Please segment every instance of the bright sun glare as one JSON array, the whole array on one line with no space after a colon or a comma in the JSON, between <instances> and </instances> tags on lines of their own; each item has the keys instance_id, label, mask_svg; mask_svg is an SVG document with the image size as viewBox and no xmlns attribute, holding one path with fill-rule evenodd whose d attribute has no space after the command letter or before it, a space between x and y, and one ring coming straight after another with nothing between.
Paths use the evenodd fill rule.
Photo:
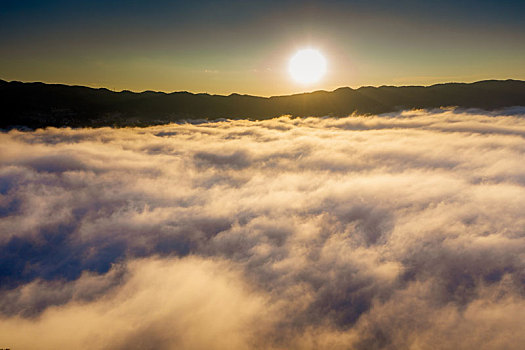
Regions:
<instances>
[{"instance_id":1,"label":"bright sun glare","mask_svg":"<svg viewBox=\"0 0 525 350\"><path fill-rule=\"evenodd\" d=\"M295 54L290 60L289 65L289 71L293 79L298 82L304 84L308 84L316 82L320 80L326 72L326 60L318 50L312 49L302 49Z\"/></svg>"}]
</instances>

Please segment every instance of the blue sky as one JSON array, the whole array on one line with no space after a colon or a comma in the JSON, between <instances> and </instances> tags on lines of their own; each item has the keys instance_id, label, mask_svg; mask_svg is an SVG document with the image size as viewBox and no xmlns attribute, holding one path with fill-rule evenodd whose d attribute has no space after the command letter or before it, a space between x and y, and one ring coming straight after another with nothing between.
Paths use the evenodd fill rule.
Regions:
<instances>
[{"instance_id":1,"label":"blue sky","mask_svg":"<svg viewBox=\"0 0 525 350\"><path fill-rule=\"evenodd\" d=\"M238 92L265 95L272 95L319 89L333 89L340 86L429 84L448 81L471 81L483 79L525 79L525 3L521 1L448 1L432 2L410 1L228 1L181 2L177 1L2 1L0 7L0 78L7 80L40 81L106 87L116 89L210 92L217 93ZM327 77L314 86L300 86L291 81L286 71L287 61L294 52L303 47L316 47L326 56L329 66Z\"/></svg>"}]
</instances>

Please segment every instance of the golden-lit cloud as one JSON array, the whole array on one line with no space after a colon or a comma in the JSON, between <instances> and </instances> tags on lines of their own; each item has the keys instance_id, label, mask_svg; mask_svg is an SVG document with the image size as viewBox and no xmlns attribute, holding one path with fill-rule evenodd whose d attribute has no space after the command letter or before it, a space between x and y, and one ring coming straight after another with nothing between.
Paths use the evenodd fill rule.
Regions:
<instances>
[{"instance_id":1,"label":"golden-lit cloud","mask_svg":"<svg viewBox=\"0 0 525 350\"><path fill-rule=\"evenodd\" d=\"M491 349L516 348L524 342L523 329L525 261L525 168L521 165L525 152L525 109L515 108L496 112L448 109L408 111L377 116L351 116L347 118L278 118L264 121L228 120L213 122L198 121L145 128L48 129L31 132L12 131L0 133L0 325L1 346L16 349L46 348L265 349L384 349L403 348L426 349Z\"/></svg>"},{"instance_id":2,"label":"golden-lit cloud","mask_svg":"<svg viewBox=\"0 0 525 350\"><path fill-rule=\"evenodd\" d=\"M123 284L93 300L73 300L63 306L49 307L36 318L13 317L1 320L0 337L16 349L55 348L96 349L137 349L141 348L158 349L204 349L208 348L233 349L248 348L250 339L257 327L265 327L264 322L259 322L259 316L265 317L264 300L248 291L239 281L238 277L223 263L191 257L183 259L143 259L130 262L127 267L128 275ZM82 299L80 293L86 292L86 284L90 284L92 276L84 275L76 281L59 286L42 282L22 287L26 302L31 302L29 295L36 297L42 294L61 294L60 288L69 288L78 299ZM112 270L107 277L111 278L116 273Z\"/></svg>"}]
</instances>

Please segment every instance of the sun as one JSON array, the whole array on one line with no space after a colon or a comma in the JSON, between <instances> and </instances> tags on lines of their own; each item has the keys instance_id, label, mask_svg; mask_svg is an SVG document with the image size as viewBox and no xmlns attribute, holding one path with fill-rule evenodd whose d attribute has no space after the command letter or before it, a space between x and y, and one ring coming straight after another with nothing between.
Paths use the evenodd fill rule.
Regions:
<instances>
[{"instance_id":1,"label":"sun","mask_svg":"<svg viewBox=\"0 0 525 350\"><path fill-rule=\"evenodd\" d=\"M326 74L326 61L322 54L317 50L309 48L307 49L303 49L297 52L289 61L289 71L292 78L296 81L302 84L310 84L318 81Z\"/></svg>"}]
</instances>

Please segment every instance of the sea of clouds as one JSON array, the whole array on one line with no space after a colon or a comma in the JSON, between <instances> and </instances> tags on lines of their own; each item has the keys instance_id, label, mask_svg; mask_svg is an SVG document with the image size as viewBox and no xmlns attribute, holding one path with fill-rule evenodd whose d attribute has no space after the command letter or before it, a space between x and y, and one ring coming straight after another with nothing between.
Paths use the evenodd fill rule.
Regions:
<instances>
[{"instance_id":1,"label":"sea of clouds","mask_svg":"<svg viewBox=\"0 0 525 350\"><path fill-rule=\"evenodd\" d=\"M25 349L517 349L525 344L525 108L514 108L496 112L444 109L341 118L279 118L263 121L243 120L176 124L144 128L48 129L28 132L13 130L0 135L0 348Z\"/></svg>"}]
</instances>

